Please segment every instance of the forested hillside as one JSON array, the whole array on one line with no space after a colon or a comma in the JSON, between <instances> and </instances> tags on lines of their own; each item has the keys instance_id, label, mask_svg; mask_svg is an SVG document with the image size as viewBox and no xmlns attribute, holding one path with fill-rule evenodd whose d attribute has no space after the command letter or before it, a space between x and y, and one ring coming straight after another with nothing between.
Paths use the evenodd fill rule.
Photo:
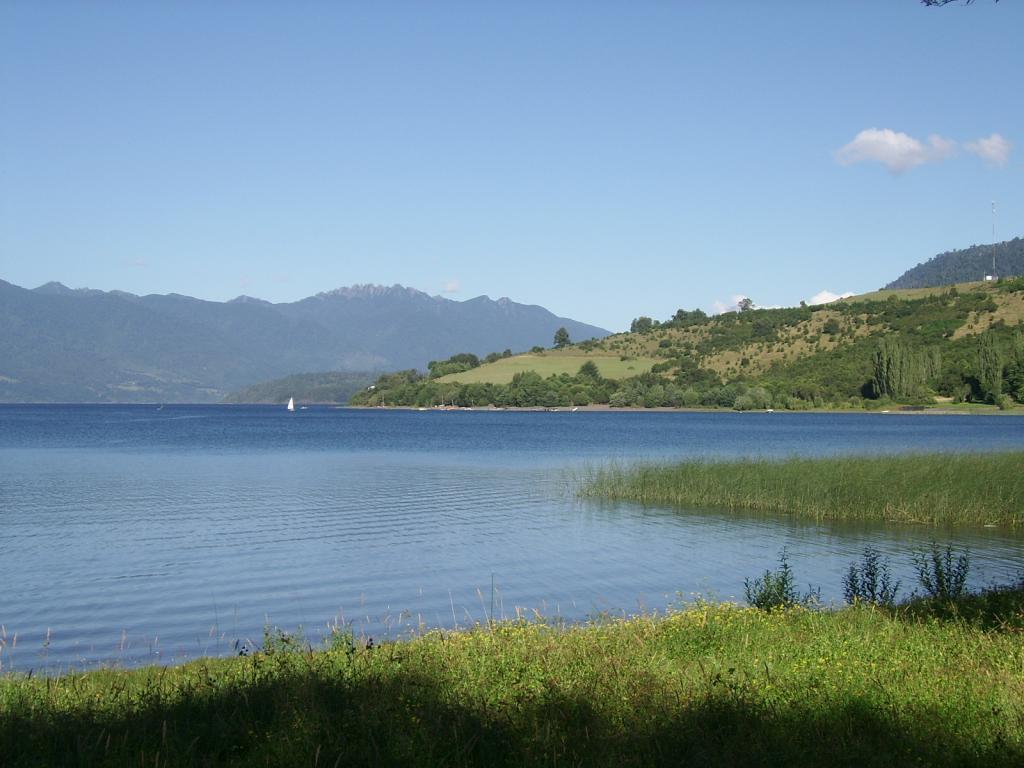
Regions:
<instances>
[{"instance_id":1,"label":"forested hillside","mask_svg":"<svg viewBox=\"0 0 1024 768\"><path fill-rule=\"evenodd\" d=\"M371 385L376 376L368 373L325 372L298 374L252 385L232 392L226 396L223 402L231 404L253 403L278 404L286 403L291 397L298 403L319 403L346 404L353 395Z\"/></svg>"},{"instance_id":2,"label":"forested hillside","mask_svg":"<svg viewBox=\"0 0 1024 768\"><path fill-rule=\"evenodd\" d=\"M824 305L777 309L751 309L710 317L699 311L679 311L663 323L644 316L636 319L631 332L503 360L485 361L458 355L460 369L438 362L425 374L410 369L380 377L374 388L355 395L354 404L561 407L601 402L614 406L673 407L722 407L738 409L881 408L889 403L926 404L938 397L953 401L990 402L1007 408L1024 399L1024 278L927 291L883 292ZM608 361L637 366L635 376L618 367L612 376ZM509 364L519 361L521 370L507 380Z\"/></svg>"},{"instance_id":3,"label":"forested hillside","mask_svg":"<svg viewBox=\"0 0 1024 768\"><path fill-rule=\"evenodd\" d=\"M964 249L942 253L909 270L897 279L884 287L887 289L904 289L943 286L982 280L990 274L1002 278L1024 275L1024 239L1016 238L993 245L977 245Z\"/></svg>"}]
</instances>

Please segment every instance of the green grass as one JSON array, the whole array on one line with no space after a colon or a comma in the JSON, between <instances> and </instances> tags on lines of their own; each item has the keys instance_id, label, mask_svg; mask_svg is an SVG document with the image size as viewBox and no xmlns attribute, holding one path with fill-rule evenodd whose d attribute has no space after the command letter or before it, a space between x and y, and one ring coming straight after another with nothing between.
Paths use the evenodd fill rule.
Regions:
<instances>
[{"instance_id":1,"label":"green grass","mask_svg":"<svg viewBox=\"0 0 1024 768\"><path fill-rule=\"evenodd\" d=\"M765 612L728 605L697 604L666 615L572 627L514 623L456 633L433 632L411 641L370 648L343 645L330 651L259 653L243 658L197 661L181 667L98 671L50 679L0 678L0 751L5 766L40 765L306 765L499 766L538 765L881 766L922 764L942 766L1010 766L1024 762L1024 606L1017 590L999 603L1005 616L939 618L924 605L915 613L859 607L833 612Z\"/></svg>"},{"instance_id":2,"label":"green grass","mask_svg":"<svg viewBox=\"0 0 1024 768\"><path fill-rule=\"evenodd\" d=\"M659 359L641 357L622 360L617 356L582 355L574 350L561 351L548 351L543 354L526 354L502 359L461 373L440 377L437 381L442 382L509 384L515 374L527 371L533 371L544 377L564 374L575 375L586 361L592 361L596 364L602 377L617 380L646 373Z\"/></svg>"},{"instance_id":3,"label":"green grass","mask_svg":"<svg viewBox=\"0 0 1024 768\"><path fill-rule=\"evenodd\" d=\"M751 459L727 461L691 461L678 464L595 469L582 483L579 492L583 496L670 506L730 509L789 514L819 519L874 520L938 524L979 524L1013 526L1024 524L1024 452L914 455L871 457L795 458L783 460Z\"/></svg>"},{"instance_id":4,"label":"green grass","mask_svg":"<svg viewBox=\"0 0 1024 768\"><path fill-rule=\"evenodd\" d=\"M975 281L951 285L947 285L907 289L885 289L852 296L841 300L846 303L852 303L870 301L883 301L893 297L904 300L913 300L923 298L928 296L945 294L954 287L961 292L988 290L994 288L994 283L983 281Z\"/></svg>"}]
</instances>

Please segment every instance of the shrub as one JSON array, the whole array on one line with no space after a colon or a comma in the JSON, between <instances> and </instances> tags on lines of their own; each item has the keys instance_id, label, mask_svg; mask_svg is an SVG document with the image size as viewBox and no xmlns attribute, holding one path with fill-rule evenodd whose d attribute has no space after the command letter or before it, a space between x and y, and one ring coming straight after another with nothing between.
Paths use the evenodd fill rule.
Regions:
<instances>
[{"instance_id":1,"label":"shrub","mask_svg":"<svg viewBox=\"0 0 1024 768\"><path fill-rule=\"evenodd\" d=\"M900 586L899 582L892 583L887 560L883 560L879 552L869 545L864 549L860 564L852 563L843 579L843 589L846 602L850 604L862 602L885 606L893 606Z\"/></svg>"},{"instance_id":2,"label":"shrub","mask_svg":"<svg viewBox=\"0 0 1024 768\"><path fill-rule=\"evenodd\" d=\"M954 600L964 595L969 566L969 554L966 549L954 558L954 549L948 544L943 552L934 541L928 550L922 550L913 554L913 562L921 585L929 597L945 600Z\"/></svg>"},{"instance_id":3,"label":"shrub","mask_svg":"<svg viewBox=\"0 0 1024 768\"><path fill-rule=\"evenodd\" d=\"M733 408L738 411L746 411L753 410L755 407L753 400L749 395L745 394L737 397L734 403Z\"/></svg>"},{"instance_id":4,"label":"shrub","mask_svg":"<svg viewBox=\"0 0 1024 768\"><path fill-rule=\"evenodd\" d=\"M648 389L643 399L643 405L647 408L661 407L665 405L665 388L661 385L654 385Z\"/></svg>"},{"instance_id":5,"label":"shrub","mask_svg":"<svg viewBox=\"0 0 1024 768\"><path fill-rule=\"evenodd\" d=\"M683 391L680 397L680 404L685 407L695 407L701 404L701 394L693 388L688 388Z\"/></svg>"},{"instance_id":6,"label":"shrub","mask_svg":"<svg viewBox=\"0 0 1024 768\"><path fill-rule=\"evenodd\" d=\"M763 610L770 610L774 608L788 608L798 605L810 606L820 601L820 589L809 588L809 592L802 596L797 589L788 559L787 551L784 547L779 556L779 567L776 571L766 570L763 576L753 579L744 579L744 589L747 602L753 607Z\"/></svg>"},{"instance_id":7,"label":"shrub","mask_svg":"<svg viewBox=\"0 0 1024 768\"><path fill-rule=\"evenodd\" d=\"M632 399L630 398L629 394L622 390L620 390L611 395L609 402L609 407L628 407L633 405Z\"/></svg>"}]
</instances>

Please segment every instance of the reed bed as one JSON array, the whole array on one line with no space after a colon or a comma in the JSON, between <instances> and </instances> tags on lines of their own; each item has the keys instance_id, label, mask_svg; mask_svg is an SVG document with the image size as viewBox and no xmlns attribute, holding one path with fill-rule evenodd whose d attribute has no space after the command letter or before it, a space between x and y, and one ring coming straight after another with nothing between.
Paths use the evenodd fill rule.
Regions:
<instances>
[{"instance_id":1,"label":"reed bed","mask_svg":"<svg viewBox=\"0 0 1024 768\"><path fill-rule=\"evenodd\" d=\"M1018 526L1024 523L1024 452L899 455L872 457L848 457L728 460L724 461L695 460L671 465L614 466L590 471L580 482L578 493L583 497L634 501L644 504L699 508L716 508L786 514L825 520L867 520L913 523Z\"/></svg>"},{"instance_id":2,"label":"reed bed","mask_svg":"<svg viewBox=\"0 0 1024 768\"><path fill-rule=\"evenodd\" d=\"M433 632L407 642L371 647L345 640L321 651L274 648L242 658L201 660L180 667L97 671L54 678L0 677L0 752L5 766L388 765L416 766L535 765L882 766L920 764L943 766L1018 766L1024 763L1024 649L1020 593L1013 593L1003 617L939 619L925 607L916 614L859 606L830 613L796 609L768 612L728 605L693 604L667 614L569 627L517 622L451 633Z\"/></svg>"}]
</instances>

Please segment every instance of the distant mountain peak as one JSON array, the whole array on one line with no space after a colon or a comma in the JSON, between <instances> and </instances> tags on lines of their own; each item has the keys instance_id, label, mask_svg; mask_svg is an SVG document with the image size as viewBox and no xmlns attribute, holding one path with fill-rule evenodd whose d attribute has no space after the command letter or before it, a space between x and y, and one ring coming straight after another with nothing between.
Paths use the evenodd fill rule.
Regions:
<instances>
[{"instance_id":1,"label":"distant mountain peak","mask_svg":"<svg viewBox=\"0 0 1024 768\"><path fill-rule=\"evenodd\" d=\"M271 302L261 299L243 294L228 301L229 304L244 304L267 305L271 305Z\"/></svg>"},{"instance_id":2,"label":"distant mountain peak","mask_svg":"<svg viewBox=\"0 0 1024 768\"><path fill-rule=\"evenodd\" d=\"M399 297L436 298L416 289L398 284L388 286L373 284L357 284L352 286L342 287L316 294L315 298L327 299L332 298L365 298L388 297Z\"/></svg>"},{"instance_id":3,"label":"distant mountain peak","mask_svg":"<svg viewBox=\"0 0 1024 768\"><path fill-rule=\"evenodd\" d=\"M57 281L50 281L32 290L38 293L56 295L66 295L75 293L75 292L62 283Z\"/></svg>"},{"instance_id":4,"label":"distant mountain peak","mask_svg":"<svg viewBox=\"0 0 1024 768\"><path fill-rule=\"evenodd\" d=\"M46 295L61 296L101 296L108 293L98 289L84 288L72 289L60 282L56 281L50 281L33 289L34 292ZM113 291L109 293L125 296L132 295L117 291Z\"/></svg>"}]
</instances>

